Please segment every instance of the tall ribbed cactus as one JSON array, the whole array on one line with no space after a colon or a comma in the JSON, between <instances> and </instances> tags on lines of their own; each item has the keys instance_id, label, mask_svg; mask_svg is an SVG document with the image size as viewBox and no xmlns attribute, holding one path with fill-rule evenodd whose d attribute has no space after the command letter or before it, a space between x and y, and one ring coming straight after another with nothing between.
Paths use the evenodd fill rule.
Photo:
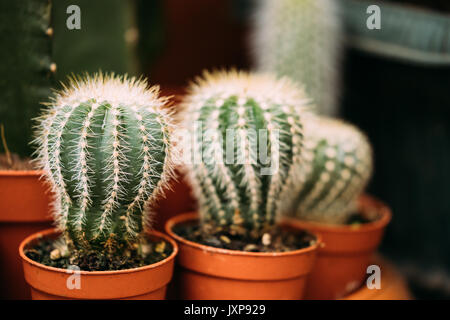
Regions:
<instances>
[{"instance_id":1,"label":"tall ribbed cactus","mask_svg":"<svg viewBox=\"0 0 450 320\"><path fill-rule=\"evenodd\" d=\"M51 92L51 87L56 65L52 62L51 53L53 29L50 25L50 19L51 4L50 0L29 0L25 1L0 1L0 116L0 121L4 126L8 145L11 151L23 157L32 155L29 143L32 133L31 120L39 114L40 102L45 100ZM0 147L0 152L4 152L3 148Z\"/></svg>"},{"instance_id":2,"label":"tall ribbed cactus","mask_svg":"<svg viewBox=\"0 0 450 320\"><path fill-rule=\"evenodd\" d=\"M36 142L38 146L38 161L52 185L57 196L54 205L54 214L60 228L66 232L77 247L98 250L106 247L111 249L129 242L135 241L151 220L150 207L172 173L172 160L171 133L173 129L168 112L163 107L167 99L158 97L159 87L148 88L146 80L108 75L97 74L93 77L75 78L71 79L70 84L55 96L47 109L39 120Z\"/></svg>"},{"instance_id":3,"label":"tall ribbed cactus","mask_svg":"<svg viewBox=\"0 0 450 320\"><path fill-rule=\"evenodd\" d=\"M364 189L372 173L372 150L370 144L365 135L352 125L347 124L339 120L308 115L304 128L305 135L303 172L304 176L301 180L300 187L297 191L291 207L287 210L290 214L294 214L300 219L329 223L345 223L356 210L356 200Z\"/></svg>"},{"instance_id":4,"label":"tall ribbed cactus","mask_svg":"<svg viewBox=\"0 0 450 320\"><path fill-rule=\"evenodd\" d=\"M338 69L341 52L340 42L341 34L340 20L337 11L335 0L260 0L257 6L253 34L253 52L256 64L256 70L275 73L281 76L288 76L294 80L305 85L306 92L313 98L318 112L322 114L333 115L337 114L338 100Z\"/></svg>"},{"instance_id":5,"label":"tall ribbed cactus","mask_svg":"<svg viewBox=\"0 0 450 320\"><path fill-rule=\"evenodd\" d=\"M190 156L184 158L188 166L188 177L198 201L202 221L224 226L242 225L249 229L256 230L273 224L279 211L280 195L291 191L285 187L289 179L297 179L303 140L303 131L301 119L304 107L308 102L303 91L286 78L278 80L270 75L255 75L235 71L223 72L206 73L192 85L184 103L185 107L182 117L184 124L193 139L184 144L184 152L190 152Z\"/></svg>"},{"instance_id":6,"label":"tall ribbed cactus","mask_svg":"<svg viewBox=\"0 0 450 320\"><path fill-rule=\"evenodd\" d=\"M138 36L135 28L133 28L134 10L135 1L111 0L99 0L95 1L87 0L53 0L52 21L54 26L53 57L58 66L56 77L57 81L64 81L69 74L85 72L94 72L100 69L104 71L112 71L120 73L136 73L137 69L134 52L135 42ZM67 21L71 14L67 14L67 9L72 5L77 5L81 11L80 29L68 29ZM75 42L77 45L68 50Z\"/></svg>"}]
</instances>

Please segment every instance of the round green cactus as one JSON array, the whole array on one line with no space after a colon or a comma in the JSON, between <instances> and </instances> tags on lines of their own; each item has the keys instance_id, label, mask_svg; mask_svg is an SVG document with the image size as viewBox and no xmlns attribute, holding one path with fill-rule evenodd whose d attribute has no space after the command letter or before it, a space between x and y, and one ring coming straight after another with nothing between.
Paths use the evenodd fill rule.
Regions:
<instances>
[{"instance_id":1,"label":"round green cactus","mask_svg":"<svg viewBox=\"0 0 450 320\"><path fill-rule=\"evenodd\" d=\"M319 114L334 115L338 114L339 72L339 65L342 49L340 44L342 39L342 29L335 0L259 0L256 9L253 30L252 45L256 71L271 72L281 76L287 76L296 81L305 85L305 90L313 99Z\"/></svg>"},{"instance_id":2,"label":"round green cactus","mask_svg":"<svg viewBox=\"0 0 450 320\"><path fill-rule=\"evenodd\" d=\"M53 187L56 197L54 204L54 216L60 229L64 231L78 248L102 249L106 247L111 248L136 241L151 220L150 208L172 173L171 133L173 129L169 114L164 107L167 99L158 97L159 87L148 88L147 81L113 75L104 75L100 73L92 77L72 78L69 84L61 92L57 92L44 114L38 119L37 134L34 142L38 145L38 162Z\"/></svg>"},{"instance_id":3,"label":"round green cactus","mask_svg":"<svg viewBox=\"0 0 450 320\"><path fill-rule=\"evenodd\" d=\"M354 214L357 209L357 199L366 186L372 172L372 150L367 137L355 127L339 120L309 115L305 121L304 163L302 165L302 171L304 175L300 180L295 196L286 211L300 219L329 223L341 224L346 222L350 215Z\"/></svg>"},{"instance_id":4,"label":"round green cactus","mask_svg":"<svg viewBox=\"0 0 450 320\"><path fill-rule=\"evenodd\" d=\"M208 222L222 226L241 225L248 229L257 230L274 224L278 213L281 199L280 194L285 194L291 191L286 187L288 181L299 176L298 172L303 140L302 116L304 108L309 102L302 90L286 78L278 79L268 75L257 75L234 71L222 72L206 73L191 86L190 91L184 102L184 110L181 115L184 126L193 138L183 145L188 169L188 179L199 202L199 211L203 222Z\"/></svg>"}]
</instances>

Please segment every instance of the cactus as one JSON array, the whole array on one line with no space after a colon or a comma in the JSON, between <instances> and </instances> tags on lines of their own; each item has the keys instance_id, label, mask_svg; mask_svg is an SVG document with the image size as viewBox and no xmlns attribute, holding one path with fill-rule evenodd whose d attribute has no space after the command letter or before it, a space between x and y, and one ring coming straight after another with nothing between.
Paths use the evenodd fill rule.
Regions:
<instances>
[{"instance_id":1,"label":"cactus","mask_svg":"<svg viewBox=\"0 0 450 320\"><path fill-rule=\"evenodd\" d=\"M365 135L354 126L338 120L310 115L305 121L304 130L305 134L304 153L303 157L305 161L302 165L304 175L300 180L301 182L287 212L301 219L327 223L342 224L347 222L350 215L355 213L357 199L367 184L372 172L372 150L369 142Z\"/></svg>"},{"instance_id":2,"label":"cactus","mask_svg":"<svg viewBox=\"0 0 450 320\"><path fill-rule=\"evenodd\" d=\"M39 103L45 100L51 92L53 76L56 66L51 59L51 47L53 30L50 26L50 17L51 5L49 0L31 0L27 1L0 1L0 36L1 40L0 53L0 122L5 126L5 135L11 151L23 157L30 156L32 151L28 143L32 134L31 119L38 115L40 107Z\"/></svg>"},{"instance_id":3,"label":"cactus","mask_svg":"<svg viewBox=\"0 0 450 320\"><path fill-rule=\"evenodd\" d=\"M256 74L234 71L221 71L212 73L206 72L191 85L189 94L184 100L184 110L181 114L183 123L193 141L183 140L184 152L191 152L184 159L187 164L187 176L199 204L199 211L202 223L225 227L241 225L248 230L261 230L274 224L279 212L281 194L287 194L290 190L285 187L289 179L297 179L303 140L302 113L308 103L303 90L286 78L278 79L269 75ZM266 160L261 157L261 153L268 156ZM270 172L269 167L276 169Z\"/></svg>"},{"instance_id":4,"label":"cactus","mask_svg":"<svg viewBox=\"0 0 450 320\"><path fill-rule=\"evenodd\" d=\"M58 225L78 249L95 250L99 251L106 248L111 252L136 241L151 221L151 207L172 174L173 154L171 144L171 133L173 129L169 112L163 109L167 99L158 97L159 87L148 88L146 80L109 75L100 75L71 78L69 84L61 91L56 93L43 115L38 119L37 134L34 142L38 145L37 161L53 187L56 197L54 205L54 216Z\"/></svg>"},{"instance_id":5,"label":"cactus","mask_svg":"<svg viewBox=\"0 0 450 320\"><path fill-rule=\"evenodd\" d=\"M256 10L253 35L253 53L257 71L272 72L282 76L289 76L294 80L305 85L306 92L313 98L319 113L329 115L336 115L338 111L338 66L341 54L341 27L340 20L337 14L337 8L334 0L264 0L259 2Z\"/></svg>"},{"instance_id":6,"label":"cactus","mask_svg":"<svg viewBox=\"0 0 450 320\"><path fill-rule=\"evenodd\" d=\"M59 67L55 77L59 81L63 81L72 73L88 72L93 73L100 69L106 72L112 71L120 73L136 74L138 68L135 53L135 47L138 36L137 30L134 26L134 1L112 0L98 0L94 1L88 0L59 0L53 1L52 16L54 28L53 58ZM81 28L72 30L67 28L67 20L70 15L66 11L71 4L79 6L81 13ZM70 46L71 50L67 50Z\"/></svg>"},{"instance_id":7,"label":"cactus","mask_svg":"<svg viewBox=\"0 0 450 320\"><path fill-rule=\"evenodd\" d=\"M447 31L450 23L449 15L436 11L445 10L443 6L448 6L449 1L442 1L438 4L432 1L403 0L383 1L361 0L339 0L342 10L342 18L344 22L348 46L370 54L379 55L384 59L401 60L408 64L436 66L448 66L450 62L450 35ZM364 14L372 4L380 8L382 23L380 29L368 29L367 24L368 15ZM422 6L441 7L435 11L429 10L424 10ZM414 7L420 2L420 7Z\"/></svg>"}]
</instances>

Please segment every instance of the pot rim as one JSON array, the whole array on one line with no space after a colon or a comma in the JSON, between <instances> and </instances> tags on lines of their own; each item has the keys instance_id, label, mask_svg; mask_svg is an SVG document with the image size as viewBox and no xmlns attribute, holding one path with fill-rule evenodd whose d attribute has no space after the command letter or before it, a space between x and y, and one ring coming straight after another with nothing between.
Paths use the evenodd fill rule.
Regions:
<instances>
[{"instance_id":1,"label":"pot rim","mask_svg":"<svg viewBox=\"0 0 450 320\"><path fill-rule=\"evenodd\" d=\"M304 230L316 237L316 243L305 248L284 252L249 252L238 250L233 250L213 247L211 246L205 245L188 240L178 235L171 229L177 224L191 220L198 220L199 218L197 211L193 211L180 214L173 217L168 220L165 225L165 230L168 235L183 244L200 250L214 253L238 256L261 257L283 257L302 254L304 253L311 252L319 248L323 243L320 235L307 229ZM288 226L292 225L291 220L286 220L280 223Z\"/></svg>"},{"instance_id":2,"label":"pot rim","mask_svg":"<svg viewBox=\"0 0 450 320\"><path fill-rule=\"evenodd\" d=\"M10 177L19 176L38 176L40 177L44 175L44 171L42 170L6 170L2 169L1 171L0 169L0 177L3 176L12 176Z\"/></svg>"},{"instance_id":3,"label":"pot rim","mask_svg":"<svg viewBox=\"0 0 450 320\"><path fill-rule=\"evenodd\" d=\"M376 203L376 206L371 205L377 210L380 215L380 218L374 221L366 223L360 224L356 227L351 225L339 225L323 223L311 221L301 220L294 218L289 217L289 220L293 220L293 223L298 225L306 229L311 228L319 232L336 233L362 233L369 232L380 229L386 227L392 218L392 214L391 210L385 203L378 199L368 194L360 195L359 201L367 203Z\"/></svg>"},{"instance_id":4,"label":"pot rim","mask_svg":"<svg viewBox=\"0 0 450 320\"><path fill-rule=\"evenodd\" d=\"M88 276L115 275L139 272L147 270L156 268L173 260L178 253L178 246L175 241L168 236L161 232L154 230L149 230L145 234L153 235L163 239L171 244L173 249L172 253L166 258L162 260L152 264L140 267L121 270L97 271L82 271L84 270L77 271L78 274ZM47 266L31 259L26 256L24 252L24 248L32 241L42 237L48 236L57 233L62 233L56 228L51 228L33 234L25 238L21 243L19 247L19 254L22 260L30 264L39 269L44 269L48 271L60 273L67 274L67 269L65 269Z\"/></svg>"}]
</instances>

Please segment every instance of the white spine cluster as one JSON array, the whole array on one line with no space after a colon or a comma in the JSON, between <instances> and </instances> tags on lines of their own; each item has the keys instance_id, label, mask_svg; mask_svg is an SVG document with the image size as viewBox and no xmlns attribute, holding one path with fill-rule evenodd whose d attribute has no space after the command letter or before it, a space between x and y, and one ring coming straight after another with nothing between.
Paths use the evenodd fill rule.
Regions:
<instances>
[{"instance_id":1,"label":"white spine cluster","mask_svg":"<svg viewBox=\"0 0 450 320\"><path fill-rule=\"evenodd\" d=\"M262 197L260 188L261 186L261 181L256 172L254 166L257 166L257 162L256 141L257 137L249 133L247 125L247 119L245 118L246 110L243 104L239 104L240 101L238 99L238 107L237 111L238 115L237 128L238 139L237 148L237 161L243 163L243 167L242 174L243 172L242 184L245 185L250 198L250 210L253 215L253 219L257 223L259 219L257 211L262 201Z\"/></svg>"},{"instance_id":2,"label":"white spine cluster","mask_svg":"<svg viewBox=\"0 0 450 320\"><path fill-rule=\"evenodd\" d=\"M76 224L79 231L82 231L82 224L85 218L86 211L91 202L90 195L91 189L89 183L89 173L92 173L92 169L88 165L90 158L90 153L88 143L88 137L92 118L98 106L98 103L93 103L83 125L78 145L78 156L76 157L75 170L78 176L76 189L79 195L79 203L80 209L76 216Z\"/></svg>"},{"instance_id":3,"label":"white spine cluster","mask_svg":"<svg viewBox=\"0 0 450 320\"><path fill-rule=\"evenodd\" d=\"M214 174L218 177L221 187L225 189L226 191L225 197L230 201L230 207L234 210L239 209L239 197L237 189L232 179L232 174L225 164L224 157L224 151L222 145L221 133L219 129L220 124L219 121L219 110L215 110L210 113L210 117L205 123L210 123L211 137L211 143L207 146L206 157L212 156L216 165ZM218 99L215 104L217 108L223 107L224 99ZM219 212L219 216L225 213L221 210Z\"/></svg>"},{"instance_id":4,"label":"white spine cluster","mask_svg":"<svg viewBox=\"0 0 450 320\"><path fill-rule=\"evenodd\" d=\"M112 136L112 150L109 161L108 166L105 167L104 171L108 185L107 189L110 191L108 197L104 200L103 207L103 212L101 215L99 222L99 227L94 230L94 235L98 236L103 233L105 228L110 229L112 223L111 216L112 211L119 206L119 197L123 195L124 189L120 184L126 182L127 177L122 171L123 166L126 166L126 158L122 150L120 119L119 117L120 113L117 104L113 102L111 110L112 120L112 128L111 132Z\"/></svg>"}]
</instances>

